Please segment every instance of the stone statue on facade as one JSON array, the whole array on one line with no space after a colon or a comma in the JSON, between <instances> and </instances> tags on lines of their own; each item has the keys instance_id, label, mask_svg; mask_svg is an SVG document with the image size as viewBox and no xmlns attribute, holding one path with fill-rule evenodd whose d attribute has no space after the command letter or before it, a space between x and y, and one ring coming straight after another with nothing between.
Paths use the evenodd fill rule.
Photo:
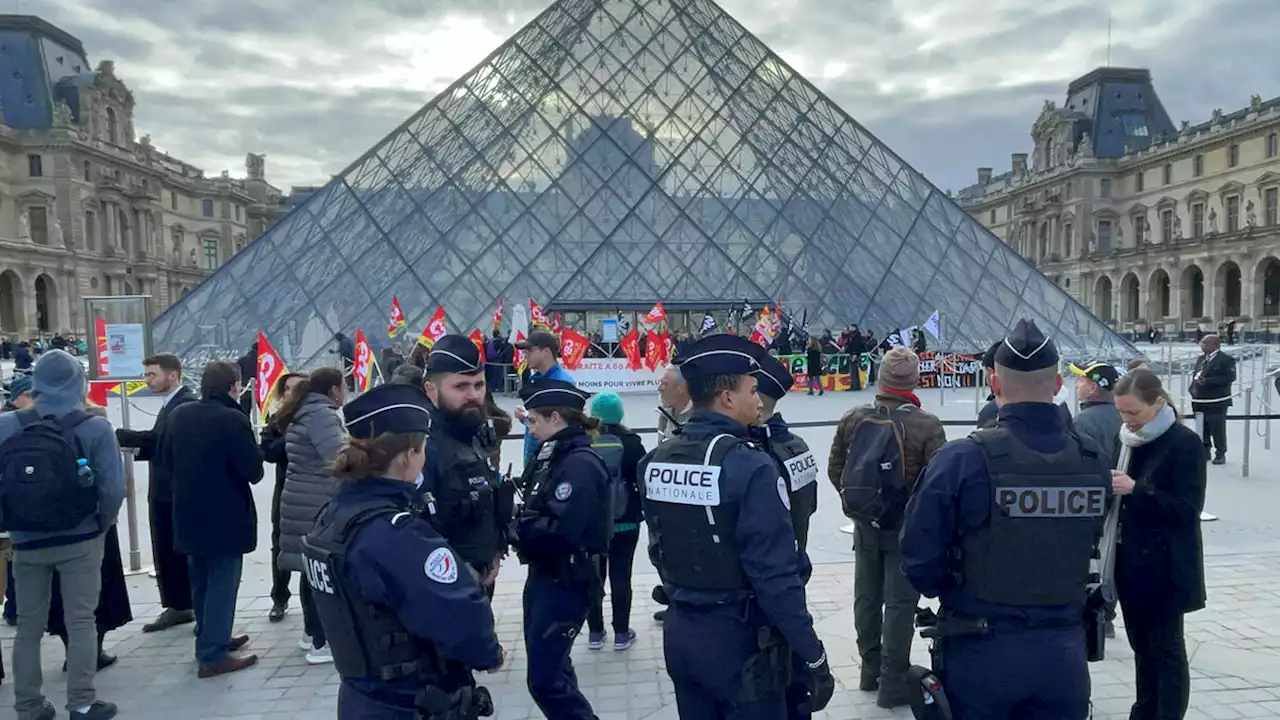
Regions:
<instances>
[{"instance_id":1,"label":"stone statue on facade","mask_svg":"<svg viewBox=\"0 0 1280 720\"><path fill-rule=\"evenodd\" d=\"M1124 247L1124 238L1123 227L1118 221L1115 225L1115 238L1116 242L1114 243L1113 248L1117 248Z\"/></svg>"},{"instance_id":2,"label":"stone statue on facade","mask_svg":"<svg viewBox=\"0 0 1280 720\"><path fill-rule=\"evenodd\" d=\"M1172 239L1175 243L1183 240L1182 225L1180 216L1174 213L1173 222Z\"/></svg>"},{"instance_id":3,"label":"stone statue on facade","mask_svg":"<svg viewBox=\"0 0 1280 720\"><path fill-rule=\"evenodd\" d=\"M1141 241L1143 245L1151 245L1151 226L1149 222L1144 222Z\"/></svg>"},{"instance_id":4,"label":"stone statue on facade","mask_svg":"<svg viewBox=\"0 0 1280 720\"><path fill-rule=\"evenodd\" d=\"M1190 129L1190 121L1182 120L1180 124L1180 133L1184 134L1189 133Z\"/></svg>"},{"instance_id":5,"label":"stone statue on facade","mask_svg":"<svg viewBox=\"0 0 1280 720\"><path fill-rule=\"evenodd\" d=\"M1250 98L1250 108L1252 112L1257 112L1261 109L1262 101L1261 95L1257 94L1252 94Z\"/></svg>"},{"instance_id":6,"label":"stone statue on facade","mask_svg":"<svg viewBox=\"0 0 1280 720\"><path fill-rule=\"evenodd\" d=\"M65 243L63 229L59 219L54 219L50 229L51 246L58 248L64 247Z\"/></svg>"},{"instance_id":7,"label":"stone statue on facade","mask_svg":"<svg viewBox=\"0 0 1280 720\"><path fill-rule=\"evenodd\" d=\"M19 208L18 227L19 239L30 240L31 238L30 227L30 222L26 212L24 212L22 208Z\"/></svg>"},{"instance_id":8,"label":"stone statue on facade","mask_svg":"<svg viewBox=\"0 0 1280 720\"><path fill-rule=\"evenodd\" d=\"M261 154L249 153L246 156L246 172L249 179L263 180L265 176L265 156Z\"/></svg>"},{"instance_id":9,"label":"stone statue on facade","mask_svg":"<svg viewBox=\"0 0 1280 720\"><path fill-rule=\"evenodd\" d=\"M1211 208L1208 217L1209 231L1208 229L1209 234L1214 235L1218 233L1218 226L1216 209Z\"/></svg>"},{"instance_id":10,"label":"stone statue on facade","mask_svg":"<svg viewBox=\"0 0 1280 720\"><path fill-rule=\"evenodd\" d=\"M1250 200L1246 202L1246 227L1250 229L1256 228L1257 223L1257 219L1254 202Z\"/></svg>"},{"instance_id":11,"label":"stone statue on facade","mask_svg":"<svg viewBox=\"0 0 1280 720\"><path fill-rule=\"evenodd\" d=\"M195 267L197 263L196 260L196 252L194 248L189 250L188 262L191 267Z\"/></svg>"},{"instance_id":12,"label":"stone statue on facade","mask_svg":"<svg viewBox=\"0 0 1280 720\"><path fill-rule=\"evenodd\" d=\"M71 126L73 122L73 114L71 108L65 101L60 101L55 104L52 116L52 123L55 128L66 128Z\"/></svg>"},{"instance_id":13,"label":"stone statue on facade","mask_svg":"<svg viewBox=\"0 0 1280 720\"><path fill-rule=\"evenodd\" d=\"M1094 154L1091 137L1088 132L1084 132L1082 135L1078 145L1078 155L1083 158L1092 158Z\"/></svg>"}]
</instances>

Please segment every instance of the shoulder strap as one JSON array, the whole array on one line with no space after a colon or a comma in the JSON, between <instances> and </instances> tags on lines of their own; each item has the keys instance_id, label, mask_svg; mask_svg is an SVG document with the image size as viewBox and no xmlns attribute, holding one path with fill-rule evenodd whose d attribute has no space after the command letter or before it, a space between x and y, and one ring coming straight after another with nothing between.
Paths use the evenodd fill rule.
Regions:
<instances>
[{"instance_id":1,"label":"shoulder strap","mask_svg":"<svg viewBox=\"0 0 1280 720\"><path fill-rule=\"evenodd\" d=\"M704 465L718 465L722 464L724 459L730 451L741 443L741 439L733 435L727 434L720 434L713 437L707 448L704 459ZM720 442L727 439L729 442Z\"/></svg>"},{"instance_id":2,"label":"shoulder strap","mask_svg":"<svg viewBox=\"0 0 1280 720\"><path fill-rule=\"evenodd\" d=\"M41 418L38 413L34 408L30 408L16 411L15 415L20 424L20 428L23 429L39 421Z\"/></svg>"},{"instance_id":3,"label":"shoulder strap","mask_svg":"<svg viewBox=\"0 0 1280 720\"><path fill-rule=\"evenodd\" d=\"M361 528L368 521L381 516L389 516L407 510L384 499L379 499L378 501L365 503L350 510L348 515L344 518L336 534L339 541L344 541ZM326 512L331 503L327 503L320 511L321 515Z\"/></svg>"}]
</instances>

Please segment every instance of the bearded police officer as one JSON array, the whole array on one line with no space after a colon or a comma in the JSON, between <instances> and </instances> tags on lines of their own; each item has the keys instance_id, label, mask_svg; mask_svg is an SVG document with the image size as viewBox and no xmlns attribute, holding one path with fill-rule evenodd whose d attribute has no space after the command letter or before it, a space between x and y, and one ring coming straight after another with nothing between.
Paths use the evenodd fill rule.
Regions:
<instances>
[{"instance_id":1,"label":"bearded police officer","mask_svg":"<svg viewBox=\"0 0 1280 720\"><path fill-rule=\"evenodd\" d=\"M519 393L527 412L528 430L540 444L521 481L526 501L515 523L513 543L522 562L530 567L524 593L524 637L528 657L527 684L535 703L546 716L558 720L593 720L596 716L580 689L569 656L574 641L603 585L598 570L599 557L607 551L612 529L610 475L602 459L591 450L589 431L598 427L598 420L583 414L588 394L563 381L541 379L524 386Z\"/></svg>"},{"instance_id":2,"label":"bearded police officer","mask_svg":"<svg viewBox=\"0 0 1280 720\"><path fill-rule=\"evenodd\" d=\"M431 523L478 578L490 598L500 563L506 548L506 531L512 516L514 501L514 485L501 482L485 437L489 430L485 403L486 393L483 362L476 345L463 335L443 336L433 347L427 360L425 389L436 409L434 422L429 436L421 490L430 514Z\"/></svg>"},{"instance_id":3,"label":"bearded police officer","mask_svg":"<svg viewBox=\"0 0 1280 720\"><path fill-rule=\"evenodd\" d=\"M1081 720L1088 715L1090 690L1083 616L1090 565L1101 532L1110 492L1110 461L1070 433L1053 398L1062 384L1055 345L1031 321L1021 320L997 350L992 387L999 401L998 425L942 447L925 470L908 505L901 537L902 568L912 585L924 595L942 600L936 631L942 639L935 655L935 671L940 675L955 720L995 720L1012 717Z\"/></svg>"},{"instance_id":4,"label":"bearded police officer","mask_svg":"<svg viewBox=\"0 0 1280 720\"><path fill-rule=\"evenodd\" d=\"M480 588L444 540L425 520L414 484L423 466L425 439L431 425L428 399L421 389L405 385L383 385L355 399L342 410L351 436L334 463L334 474L342 485L303 540L306 574L342 682L338 702L339 720L370 719L405 720L468 720L493 714L488 691L475 686L472 669L497 670L505 658L495 634L493 614Z\"/></svg>"},{"instance_id":5,"label":"bearded police officer","mask_svg":"<svg viewBox=\"0 0 1280 720\"><path fill-rule=\"evenodd\" d=\"M801 657L809 674L807 711L823 709L835 688L827 660L806 607L795 537L788 508L790 489L773 460L750 440L749 427L759 422L762 406L757 390L759 348L744 338L717 334L697 342L688 351L680 367L689 387L695 410L678 435L659 446L642 461L639 474L645 484L645 514L652 540L650 550L671 602L664 622L664 649L668 674L672 678L680 717L694 719L776 720L787 716L785 696L792 651Z\"/></svg>"},{"instance_id":6,"label":"bearded police officer","mask_svg":"<svg viewBox=\"0 0 1280 720\"><path fill-rule=\"evenodd\" d=\"M762 402L761 425L752 432L776 463L788 487L791 520L795 533L801 579L806 585L812 573L812 565L807 554L807 542L811 517L817 510L817 482L818 470L816 458L805 441L792 433L781 414L775 411L778 401L790 392L794 379L789 366L761 349L759 353L758 391ZM792 654L792 678L786 692L788 718L795 720L811 717L808 707L807 667L800 655Z\"/></svg>"}]
</instances>

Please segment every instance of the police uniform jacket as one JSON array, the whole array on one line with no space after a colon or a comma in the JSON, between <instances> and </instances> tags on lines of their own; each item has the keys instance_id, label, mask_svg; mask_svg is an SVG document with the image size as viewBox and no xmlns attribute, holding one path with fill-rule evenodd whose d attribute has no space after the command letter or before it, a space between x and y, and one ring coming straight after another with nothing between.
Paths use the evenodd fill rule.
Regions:
<instances>
[{"instance_id":1,"label":"police uniform jacket","mask_svg":"<svg viewBox=\"0 0 1280 720\"><path fill-rule=\"evenodd\" d=\"M612 531L612 518L608 510L611 498L610 478L603 462L591 449L591 437L580 427L568 427L541 444L529 466L524 481L529 489L526 502L516 523L514 545L533 570L552 573L563 572L576 555L606 553Z\"/></svg>"},{"instance_id":2,"label":"police uniform jacket","mask_svg":"<svg viewBox=\"0 0 1280 720\"><path fill-rule=\"evenodd\" d=\"M499 666L502 660L490 604L469 572L441 560L452 553L444 539L416 513L410 520L384 515L366 522L349 544L344 565L348 588L354 588L362 600L393 612L408 633L431 644L440 655L469 669L491 669ZM414 485L381 478L369 478L341 487L325 512L331 515L339 506L383 499L410 512L422 509L416 502ZM404 708L414 708L414 697L422 688L421 680L409 677L388 681L377 678L353 678L344 680L357 690L383 702Z\"/></svg>"},{"instance_id":3,"label":"police uniform jacket","mask_svg":"<svg viewBox=\"0 0 1280 720\"><path fill-rule=\"evenodd\" d=\"M804 441L793 433L779 412L767 419L764 427L765 447L774 460L782 477L787 483L789 494L789 507L793 528L797 533L800 575L806 583L812 573L812 565L806 551L809 519L816 511L818 499L817 479L818 473L816 457Z\"/></svg>"},{"instance_id":4,"label":"police uniform jacket","mask_svg":"<svg viewBox=\"0 0 1280 720\"><path fill-rule=\"evenodd\" d=\"M813 620L807 610L794 531L789 514L786 483L773 459L756 445L747 443L750 437L748 428L725 415L696 410L682 429L680 436L683 440L709 443L716 435L728 434L742 441L724 456L719 477L719 502L737 506L734 540L746 585L737 590L705 590L680 587L664 580L667 593L673 602L702 606L733 606L751 597L772 626L778 630L795 653L808 662L816 662L822 655L821 645L813 629ZM646 500L645 513L652 534L654 515L661 513L661 503ZM641 477L647 488L647 468L659 448L642 462Z\"/></svg>"},{"instance_id":5,"label":"police uniform jacket","mask_svg":"<svg viewBox=\"0 0 1280 720\"><path fill-rule=\"evenodd\" d=\"M1082 618L1085 589L1082 582L1079 600L1055 606L1007 606L979 599L957 583L950 553L961 534L982 528L990 521L993 507L993 486L983 448L972 437L948 443L939 450L925 470L908 504L901 534L902 570L915 589L925 596L940 598L944 609L961 616L994 620L1009 619L1036 624L1067 624L1079 622ZM1059 406L1041 403L1021 403L1000 408L999 424L1032 451L1056 454L1065 449L1070 439ZM1098 473L1109 473L1100 459ZM1108 479L1104 496L1110 496Z\"/></svg>"},{"instance_id":6,"label":"police uniform jacket","mask_svg":"<svg viewBox=\"0 0 1280 720\"><path fill-rule=\"evenodd\" d=\"M428 503L431 523L450 544L464 562L479 570L486 569L505 546L505 528L511 517L511 506L499 507L499 472L493 463L491 448L480 439L480 432L487 429L487 425L468 426L452 421L442 413L436 411L427 448L427 459L423 469L423 482L420 489Z\"/></svg>"}]
</instances>

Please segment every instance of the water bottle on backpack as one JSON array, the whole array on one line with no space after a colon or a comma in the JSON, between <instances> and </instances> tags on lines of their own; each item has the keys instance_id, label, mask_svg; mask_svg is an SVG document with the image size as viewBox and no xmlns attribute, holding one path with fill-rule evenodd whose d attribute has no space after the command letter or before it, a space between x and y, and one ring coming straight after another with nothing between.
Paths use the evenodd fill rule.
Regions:
<instances>
[{"instance_id":1,"label":"water bottle on backpack","mask_svg":"<svg viewBox=\"0 0 1280 720\"><path fill-rule=\"evenodd\" d=\"M77 461L77 475L79 479L79 484L81 488L89 488L94 486L95 482L95 478L94 473L86 458L79 458Z\"/></svg>"}]
</instances>

